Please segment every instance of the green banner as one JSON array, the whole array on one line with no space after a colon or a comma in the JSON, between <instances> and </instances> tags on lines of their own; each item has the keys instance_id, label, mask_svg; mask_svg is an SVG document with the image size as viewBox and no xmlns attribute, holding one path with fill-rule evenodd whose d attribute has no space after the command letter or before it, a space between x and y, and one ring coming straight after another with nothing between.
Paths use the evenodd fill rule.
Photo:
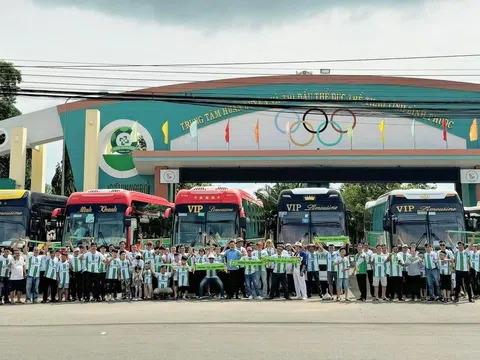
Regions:
<instances>
[{"instance_id":1,"label":"green banner","mask_svg":"<svg viewBox=\"0 0 480 360\"><path fill-rule=\"evenodd\" d=\"M230 263L231 266L240 266L257 265L264 265L266 262L262 260L232 260Z\"/></svg>"},{"instance_id":2,"label":"green banner","mask_svg":"<svg viewBox=\"0 0 480 360\"><path fill-rule=\"evenodd\" d=\"M263 260L267 263L299 263L301 262L301 258L299 257L279 258L275 257L267 257L262 259Z\"/></svg>"},{"instance_id":3,"label":"green banner","mask_svg":"<svg viewBox=\"0 0 480 360\"><path fill-rule=\"evenodd\" d=\"M196 264L195 266L195 270L201 271L204 270L224 270L226 269L226 265L225 264L215 263L205 263L203 264Z\"/></svg>"},{"instance_id":4,"label":"green banner","mask_svg":"<svg viewBox=\"0 0 480 360\"><path fill-rule=\"evenodd\" d=\"M326 245L332 244L336 246L340 246L344 244L345 243L350 244L350 240L348 236L333 236L331 237L325 236L321 237L314 237L313 241L315 242L313 243L321 243L328 244Z\"/></svg>"},{"instance_id":5,"label":"green banner","mask_svg":"<svg viewBox=\"0 0 480 360\"><path fill-rule=\"evenodd\" d=\"M480 233L473 232L469 231L463 231L451 230L447 230L448 233L466 234L470 234L471 235L475 234L476 235L480 235Z\"/></svg>"}]
</instances>

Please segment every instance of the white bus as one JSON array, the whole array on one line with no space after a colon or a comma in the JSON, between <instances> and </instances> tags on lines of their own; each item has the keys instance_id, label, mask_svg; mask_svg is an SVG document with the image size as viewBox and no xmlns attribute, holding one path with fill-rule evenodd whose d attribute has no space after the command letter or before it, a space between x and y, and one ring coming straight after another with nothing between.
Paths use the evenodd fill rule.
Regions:
<instances>
[{"instance_id":1,"label":"white bus","mask_svg":"<svg viewBox=\"0 0 480 360\"><path fill-rule=\"evenodd\" d=\"M461 200L455 191L428 190L422 189L411 189L407 190L395 190L380 196L377 200L368 202L365 206L364 223L365 239L374 247L379 239L389 247L401 245L400 239L407 244L416 244L419 249L423 249L426 243L432 244L434 247L438 247L440 241L446 241L446 230L465 231L465 218L463 206ZM466 241L465 234L455 234L451 239L455 241Z\"/></svg>"}]
</instances>

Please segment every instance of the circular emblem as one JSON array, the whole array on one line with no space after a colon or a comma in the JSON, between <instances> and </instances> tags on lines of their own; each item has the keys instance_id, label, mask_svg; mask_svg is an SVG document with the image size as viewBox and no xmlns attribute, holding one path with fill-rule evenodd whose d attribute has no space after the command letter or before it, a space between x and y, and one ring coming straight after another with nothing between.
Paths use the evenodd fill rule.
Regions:
<instances>
[{"instance_id":1,"label":"circular emblem","mask_svg":"<svg viewBox=\"0 0 480 360\"><path fill-rule=\"evenodd\" d=\"M175 181L175 173L172 171L168 170L163 173L163 177L165 182L170 183L174 181Z\"/></svg>"},{"instance_id":2,"label":"circular emblem","mask_svg":"<svg viewBox=\"0 0 480 360\"><path fill-rule=\"evenodd\" d=\"M138 175L131 153L140 145L148 151L154 150L154 142L152 137L145 127L134 121L126 119L121 119L110 122L99 132L99 144L100 148L99 155L99 167L108 175L115 178L130 178Z\"/></svg>"},{"instance_id":3,"label":"circular emblem","mask_svg":"<svg viewBox=\"0 0 480 360\"><path fill-rule=\"evenodd\" d=\"M472 170L473 171L469 171L466 173L466 177L467 181L474 183L477 182L478 178L478 176L477 172Z\"/></svg>"}]
</instances>

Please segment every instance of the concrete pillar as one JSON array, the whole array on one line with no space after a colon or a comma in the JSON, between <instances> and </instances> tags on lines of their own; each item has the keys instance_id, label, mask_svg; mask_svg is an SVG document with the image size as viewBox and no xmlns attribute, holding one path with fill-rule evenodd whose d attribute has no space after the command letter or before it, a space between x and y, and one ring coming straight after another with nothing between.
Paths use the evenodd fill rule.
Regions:
<instances>
[{"instance_id":1,"label":"concrete pillar","mask_svg":"<svg viewBox=\"0 0 480 360\"><path fill-rule=\"evenodd\" d=\"M24 189L25 185L26 158L27 138L27 129L23 127L16 127L11 130L10 139L10 160L9 177L16 181L16 189Z\"/></svg>"},{"instance_id":2,"label":"concrete pillar","mask_svg":"<svg viewBox=\"0 0 480 360\"><path fill-rule=\"evenodd\" d=\"M32 149L32 158L31 181L31 191L40 192L45 193L45 176L46 154L46 149L44 145L40 145Z\"/></svg>"},{"instance_id":3,"label":"concrete pillar","mask_svg":"<svg viewBox=\"0 0 480 360\"><path fill-rule=\"evenodd\" d=\"M154 181L154 195L157 196L162 197L172 202L173 202L174 199L170 198L169 189L168 184L164 184L160 182L160 170L163 170L168 168L169 167L161 166L156 166L155 168Z\"/></svg>"},{"instance_id":4,"label":"concrete pillar","mask_svg":"<svg viewBox=\"0 0 480 360\"><path fill-rule=\"evenodd\" d=\"M98 181L99 169L98 165L99 143L100 117L100 111L91 109L87 109L86 112L85 137L84 167L84 174L83 191L85 191L98 188Z\"/></svg>"}]
</instances>

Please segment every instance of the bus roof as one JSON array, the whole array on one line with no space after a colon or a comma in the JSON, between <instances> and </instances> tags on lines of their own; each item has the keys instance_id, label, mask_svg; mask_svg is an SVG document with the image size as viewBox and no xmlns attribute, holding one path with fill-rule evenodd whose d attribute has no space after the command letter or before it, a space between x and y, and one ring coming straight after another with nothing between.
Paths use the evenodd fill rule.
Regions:
<instances>
[{"instance_id":1,"label":"bus roof","mask_svg":"<svg viewBox=\"0 0 480 360\"><path fill-rule=\"evenodd\" d=\"M476 205L476 206L469 207L465 207L463 208L467 211L474 212L480 212L480 201L478 201Z\"/></svg>"},{"instance_id":2,"label":"bus roof","mask_svg":"<svg viewBox=\"0 0 480 360\"><path fill-rule=\"evenodd\" d=\"M247 201L260 207L263 207L263 203L247 192L241 189L232 189L225 187L206 186L204 187L195 187L191 189L183 189L178 192L175 199L175 204L192 204L209 202L228 203L233 203L242 206L242 199Z\"/></svg>"},{"instance_id":3,"label":"bus roof","mask_svg":"<svg viewBox=\"0 0 480 360\"><path fill-rule=\"evenodd\" d=\"M13 200L20 199L29 195L30 195L32 201L35 202L49 201L53 202L57 202L61 205L62 203L66 203L67 197L63 196L38 192L34 192L29 190L0 190L0 200Z\"/></svg>"},{"instance_id":4,"label":"bus roof","mask_svg":"<svg viewBox=\"0 0 480 360\"><path fill-rule=\"evenodd\" d=\"M174 205L164 198L138 192L119 189L97 189L84 192L76 192L70 195L67 202L67 205L92 204L118 203L128 205L135 201L170 207Z\"/></svg>"},{"instance_id":5,"label":"bus roof","mask_svg":"<svg viewBox=\"0 0 480 360\"><path fill-rule=\"evenodd\" d=\"M399 197L403 197L409 200L417 200L421 199L425 200L432 199L432 200L439 199L444 199L447 197L456 196L460 200L458 194L455 190L448 190L426 189L401 189L397 190L393 190L380 196L377 200L370 201L365 204L365 209L370 208L387 201L389 197L394 196Z\"/></svg>"},{"instance_id":6,"label":"bus roof","mask_svg":"<svg viewBox=\"0 0 480 360\"><path fill-rule=\"evenodd\" d=\"M327 193L334 194L340 194L340 192L338 189L320 188L295 188L293 189L286 189L282 190L281 194L284 193L288 193L290 192L295 195L300 195L319 194L329 194Z\"/></svg>"}]
</instances>

